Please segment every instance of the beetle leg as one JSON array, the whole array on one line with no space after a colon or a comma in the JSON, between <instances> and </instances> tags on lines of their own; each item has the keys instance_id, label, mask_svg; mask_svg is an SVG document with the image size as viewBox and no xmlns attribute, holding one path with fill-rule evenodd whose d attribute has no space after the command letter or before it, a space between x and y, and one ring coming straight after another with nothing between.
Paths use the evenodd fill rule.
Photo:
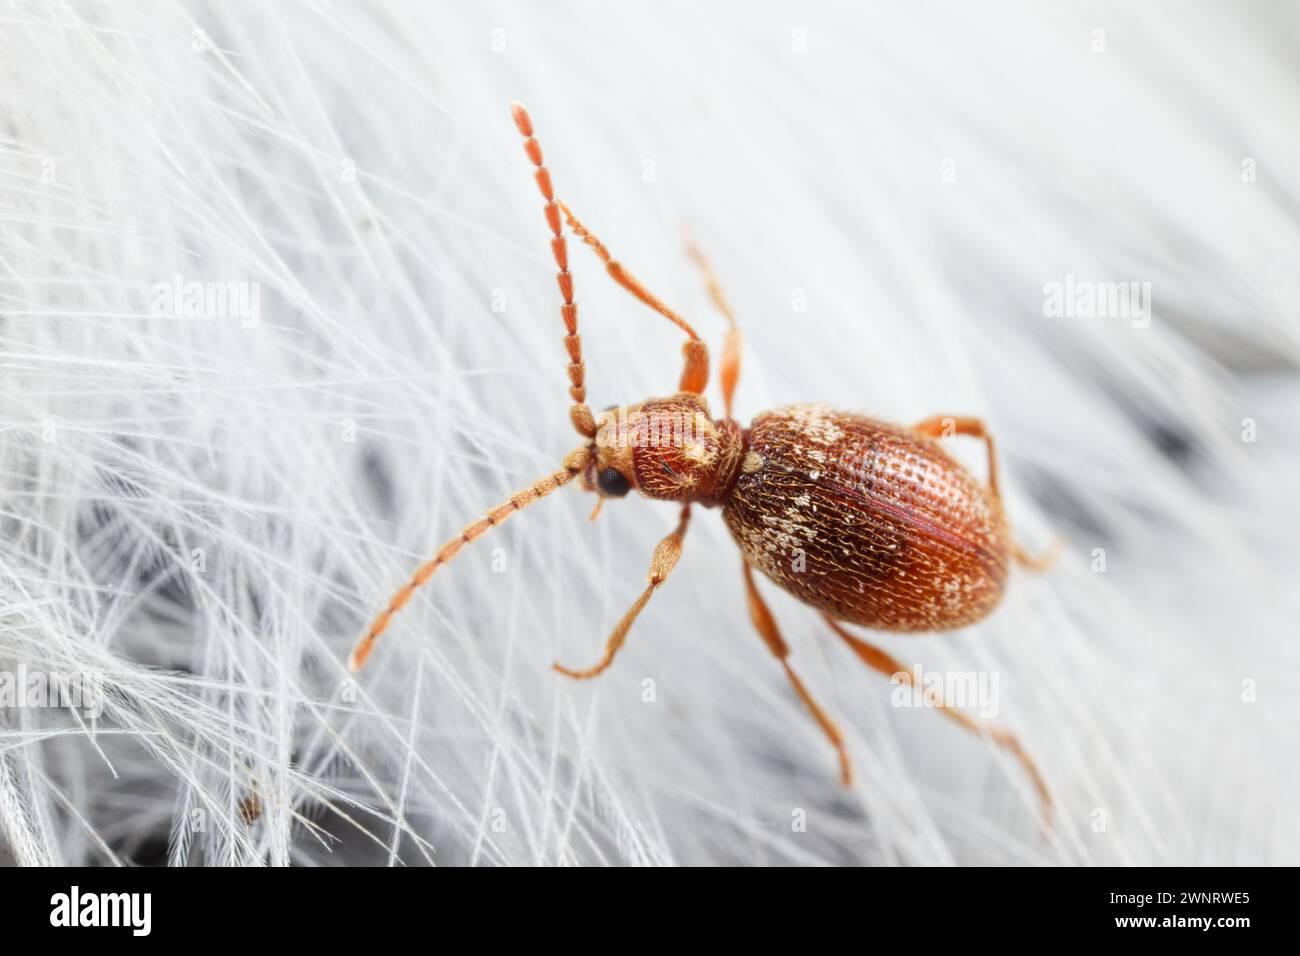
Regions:
<instances>
[{"instance_id":1,"label":"beetle leg","mask_svg":"<svg viewBox=\"0 0 1300 956\"><path fill-rule=\"evenodd\" d=\"M947 415L936 415L912 426L913 430L932 438L944 438L956 435L964 435L982 439L986 442L988 483L991 494L1001 508L1002 502L998 481L998 466L994 439L982 419ZM1050 569L1064 549L1064 540L1058 538L1042 556L1032 556L1017 544L1011 544L1010 553L1016 562L1030 570L1042 572Z\"/></svg>"},{"instance_id":2,"label":"beetle leg","mask_svg":"<svg viewBox=\"0 0 1300 956\"><path fill-rule=\"evenodd\" d=\"M652 293L619 262L613 258L602 242L576 218L568 207L559 203L569 226L577 236L592 248L605 265L610 277L639 300L666 318L687 333L688 339L683 348L684 366L678 389L685 392L702 393L707 385L709 360L707 345L699 337L693 328L676 312L666 305Z\"/></svg>"},{"instance_id":3,"label":"beetle leg","mask_svg":"<svg viewBox=\"0 0 1300 956\"><path fill-rule=\"evenodd\" d=\"M1016 562L1029 570L1037 572L1046 572L1055 564L1065 549L1065 538L1057 537L1044 553L1037 555L1031 555L1016 543L1011 546L1011 555Z\"/></svg>"},{"instance_id":4,"label":"beetle leg","mask_svg":"<svg viewBox=\"0 0 1300 956\"><path fill-rule=\"evenodd\" d=\"M728 327L720 362L719 377L724 399L725 417L731 418L734 391L737 385L740 372L742 345L742 337L729 303L709 262L701 250L688 233L686 237L686 252L702 273L709 295L715 306L727 320Z\"/></svg>"},{"instance_id":5,"label":"beetle leg","mask_svg":"<svg viewBox=\"0 0 1300 956\"><path fill-rule=\"evenodd\" d=\"M852 782L852 770L842 733L812 697L788 662L789 648L783 639L772 615L755 584L752 570L747 562L742 562L746 586L749 612L754 625L771 651L779 660L796 692L837 751L843 786L850 786Z\"/></svg>"},{"instance_id":6,"label":"beetle leg","mask_svg":"<svg viewBox=\"0 0 1300 956\"><path fill-rule=\"evenodd\" d=\"M998 471L996 451L993 437L980 418L945 415L935 415L912 426L913 430L932 438L946 438L955 435L964 435L984 439L987 449L987 459L988 485L994 499L1001 505L1001 499L998 481Z\"/></svg>"},{"instance_id":7,"label":"beetle leg","mask_svg":"<svg viewBox=\"0 0 1300 956\"><path fill-rule=\"evenodd\" d=\"M1053 804L1049 791L1035 763L1014 735L1000 726L978 722L963 711L952 708L936 697L928 696L929 701L945 715L969 731L1007 750L1025 769L1039 797L1045 821L1050 825ZM823 613L824 620L839 637L843 639L866 665L891 679L897 679L911 686L913 681L912 673L896 659L884 651L850 633L832 617Z\"/></svg>"},{"instance_id":8,"label":"beetle leg","mask_svg":"<svg viewBox=\"0 0 1300 956\"><path fill-rule=\"evenodd\" d=\"M677 528L658 544L653 554L646 588L626 613L608 639L604 655L596 665L582 670L570 669L557 663L553 665L555 670L573 679L582 680L597 676L609 667L614 657L625 641L631 626L654 592L668 577L679 559L690 516L690 505L685 505L682 510Z\"/></svg>"}]
</instances>

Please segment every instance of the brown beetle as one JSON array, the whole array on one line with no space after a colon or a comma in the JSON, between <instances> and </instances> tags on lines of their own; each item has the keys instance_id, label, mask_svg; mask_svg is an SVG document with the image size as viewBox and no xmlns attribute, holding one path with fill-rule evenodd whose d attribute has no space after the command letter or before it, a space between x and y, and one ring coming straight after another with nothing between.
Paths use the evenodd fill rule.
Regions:
<instances>
[{"instance_id":1,"label":"brown beetle","mask_svg":"<svg viewBox=\"0 0 1300 956\"><path fill-rule=\"evenodd\" d=\"M359 671L392 618L435 571L490 528L576 478L602 502L637 489L647 497L682 503L678 524L653 552L647 586L610 635L602 659L582 671L554 665L559 672L576 679L592 678L608 668L639 612L677 564L693 504L722 508L723 519L740 548L751 619L797 693L837 750L844 784L851 783L851 768L842 735L789 665L789 649L755 583L753 569L821 612L828 625L869 667L906 683L913 678L899 661L844 629L843 623L901 632L948 630L985 618L1002 597L1010 562L1041 566L1012 543L999 495L993 439L979 419L940 415L907 428L807 403L761 413L747 430L732 418L732 399L739 375L741 340L732 312L705 259L692 244L687 251L703 272L712 301L729 322L719 371L726 417L713 420L703 393L708 381L709 352L692 327L635 279L555 196L527 110L513 103L513 115L542 194L562 300L573 423L585 442L565 458L563 469L513 496L447 542L394 596L352 652L348 666ZM678 393L594 415L587 405L577 311L561 216L575 234L594 249L614 281L687 333ZM1045 782L1014 736L1001 729L983 725L931 696L930 702L966 728L1008 749L1026 768L1045 807L1050 804ZM936 438L969 434L987 445L988 483L983 486L941 448Z\"/></svg>"}]
</instances>

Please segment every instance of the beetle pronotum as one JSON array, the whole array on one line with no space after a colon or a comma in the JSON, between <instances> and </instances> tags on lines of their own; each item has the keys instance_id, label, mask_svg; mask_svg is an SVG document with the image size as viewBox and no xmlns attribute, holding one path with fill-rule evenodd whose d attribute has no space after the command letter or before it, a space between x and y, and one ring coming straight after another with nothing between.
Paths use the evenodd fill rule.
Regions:
<instances>
[{"instance_id":1,"label":"beetle pronotum","mask_svg":"<svg viewBox=\"0 0 1300 956\"><path fill-rule=\"evenodd\" d=\"M399 589L353 650L348 664L354 672L362 667L393 616L436 571L487 530L575 479L603 500L623 497L634 487L647 497L681 504L677 527L654 549L646 587L614 629L599 662L582 670L555 664L556 671L575 679L594 678L611 664L635 619L678 562L693 504L718 508L742 553L742 569L751 620L799 697L837 751L844 785L851 783L851 766L841 731L811 695L789 663L790 651L755 583L754 569L821 613L827 625L871 669L909 683L910 671L891 656L845 629L845 624L902 632L949 630L983 619L1001 601L1010 562L1039 566L1011 541L999 494L994 440L979 418L938 415L906 428L808 403L761 413L746 429L732 418L732 402L740 371L741 337L730 307L707 261L693 244L687 251L702 272L712 301L728 322L719 372L726 417L714 420L703 393L709 378L708 348L687 322L644 287L556 197L527 110L513 103L513 116L541 192L558 274L572 404L569 418L584 442L564 459L563 468L513 496L453 537ZM677 393L594 415L587 404L578 316L564 230L563 223L595 251L616 283L685 332L684 363ZM1009 751L1025 767L1045 808L1051 806L1047 788L1035 765L1015 737L931 698L944 714ZM987 444L988 482L983 486L943 450L936 439L952 434L974 436Z\"/></svg>"}]
</instances>

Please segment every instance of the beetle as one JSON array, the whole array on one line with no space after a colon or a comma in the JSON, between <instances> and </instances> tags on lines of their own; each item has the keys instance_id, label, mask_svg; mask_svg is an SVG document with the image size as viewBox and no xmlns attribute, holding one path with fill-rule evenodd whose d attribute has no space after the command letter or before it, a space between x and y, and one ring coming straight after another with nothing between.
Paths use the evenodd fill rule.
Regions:
<instances>
[{"instance_id":1,"label":"beetle","mask_svg":"<svg viewBox=\"0 0 1300 956\"><path fill-rule=\"evenodd\" d=\"M582 670L555 664L556 671L578 680L593 678L610 666L636 618L677 564L694 505L718 509L739 548L750 619L797 694L837 752L843 784L850 785L853 774L843 735L790 665L790 650L756 584L755 571L821 613L827 625L867 666L904 684L914 681L908 669L887 653L847 630L846 624L894 632L941 631L964 627L985 617L1000 603L1012 562L1040 569L1050 561L1031 558L1012 541L999 490L994 438L979 418L934 415L908 428L815 404L799 404L760 413L746 429L731 414L740 370L741 336L731 308L703 253L689 240L686 252L701 270L711 301L728 322L719 369L725 416L715 420L703 393L709 379L709 350L689 323L646 289L557 198L528 112L516 102L511 110L544 203L566 332L571 422L584 441L564 459L562 468L496 506L449 541L399 589L354 648L348 666L358 672L394 616L435 572L488 530L572 481L599 496L593 518L603 502L638 491L645 497L680 504L677 526L655 547L645 588L610 634L600 661ZM687 334L677 393L594 414L586 402L585 372L565 225L598 255L611 279ZM1024 766L1045 808L1051 807L1047 787L1036 766L1014 736L1000 728L983 725L929 693L930 703L966 728L1006 749ZM955 434L976 437L986 444L988 481L980 483L942 448L938 440Z\"/></svg>"}]
</instances>

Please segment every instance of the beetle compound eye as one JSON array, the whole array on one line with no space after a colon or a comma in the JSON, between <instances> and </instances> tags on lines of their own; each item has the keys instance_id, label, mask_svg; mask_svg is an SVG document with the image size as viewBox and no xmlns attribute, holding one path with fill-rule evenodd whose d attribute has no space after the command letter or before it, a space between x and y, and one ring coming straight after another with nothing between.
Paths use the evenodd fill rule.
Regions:
<instances>
[{"instance_id":1,"label":"beetle compound eye","mask_svg":"<svg viewBox=\"0 0 1300 956\"><path fill-rule=\"evenodd\" d=\"M602 494L612 497L624 497L630 489L630 482L621 472L614 468L606 468L600 472L597 478L597 485Z\"/></svg>"}]
</instances>

